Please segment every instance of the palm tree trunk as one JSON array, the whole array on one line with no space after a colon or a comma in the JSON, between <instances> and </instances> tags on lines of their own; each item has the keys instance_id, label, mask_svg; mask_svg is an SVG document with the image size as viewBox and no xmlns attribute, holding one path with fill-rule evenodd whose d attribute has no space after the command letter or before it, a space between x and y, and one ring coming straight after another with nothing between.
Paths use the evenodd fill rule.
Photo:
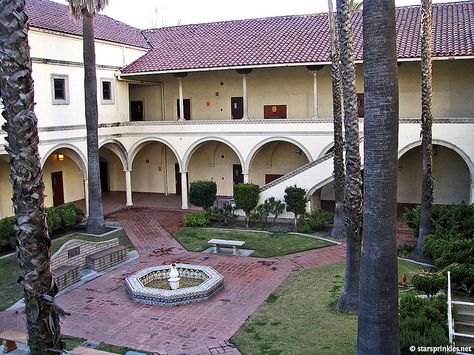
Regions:
<instances>
[{"instance_id":1,"label":"palm tree trunk","mask_svg":"<svg viewBox=\"0 0 474 355\"><path fill-rule=\"evenodd\" d=\"M83 26L83 49L85 76L84 77L85 101L85 111L87 135L88 171L89 213L86 229L88 233L97 234L103 233L104 225L104 220L102 204L99 163L98 132L97 84L96 73L95 46L94 42L93 15L85 9L82 10Z\"/></svg>"},{"instance_id":2,"label":"palm tree trunk","mask_svg":"<svg viewBox=\"0 0 474 355\"><path fill-rule=\"evenodd\" d=\"M331 44L331 57L332 65L331 69L332 85L333 109L334 145L333 152L334 150L334 181L335 203L335 210L333 228L331 233L332 237L339 239L344 239L344 223L345 218L344 211L344 181L345 177L344 172L343 146L344 144L342 132L342 97L341 78L339 48L336 35L332 0L328 0L328 18L330 30Z\"/></svg>"},{"instance_id":3,"label":"palm tree trunk","mask_svg":"<svg viewBox=\"0 0 474 355\"><path fill-rule=\"evenodd\" d=\"M431 0L422 0L422 42L421 57L422 107L421 125L422 145L422 169L423 173L422 180L421 205L420 227L419 234L415 251L415 255L421 257L423 253L424 242L427 235L431 233L432 229L431 211L433 200L433 195L432 160L432 64L432 53L431 49L432 33L432 4Z\"/></svg>"},{"instance_id":4,"label":"palm tree trunk","mask_svg":"<svg viewBox=\"0 0 474 355\"><path fill-rule=\"evenodd\" d=\"M395 10L394 0L364 0L363 16L365 103L364 136L364 205L363 246L360 275L360 298L358 326L357 354L399 354L398 315L397 258L396 252L397 192L398 117L399 112L397 55L396 51Z\"/></svg>"},{"instance_id":5,"label":"palm tree trunk","mask_svg":"<svg viewBox=\"0 0 474 355\"><path fill-rule=\"evenodd\" d=\"M338 310L346 312L357 313L359 297L359 277L362 219L362 195L361 162L359 150L359 122L357 114L357 98L355 68L353 50L351 21L348 0L337 0L337 14L340 46L344 111L345 143L346 154L345 159L346 174L345 179L345 225L347 242L346 257L346 264L344 284L344 290L336 306Z\"/></svg>"},{"instance_id":6,"label":"palm tree trunk","mask_svg":"<svg viewBox=\"0 0 474 355\"><path fill-rule=\"evenodd\" d=\"M15 228L17 243L17 256L21 269L20 280L24 287L28 336L28 344L32 354L47 354L52 349L61 350L63 345L60 339L60 326L58 313L53 301L57 291L50 268L50 241L46 225L44 205L44 189L38 145L37 117L33 111L34 103L33 81L31 76L32 64L30 58L27 34L27 17L24 11L25 0L1 0L0 5L0 64L0 91L4 106L3 116L7 120L3 127L7 134L7 150L10 156L11 173L10 177L13 187L13 205L16 217Z\"/></svg>"}]
</instances>

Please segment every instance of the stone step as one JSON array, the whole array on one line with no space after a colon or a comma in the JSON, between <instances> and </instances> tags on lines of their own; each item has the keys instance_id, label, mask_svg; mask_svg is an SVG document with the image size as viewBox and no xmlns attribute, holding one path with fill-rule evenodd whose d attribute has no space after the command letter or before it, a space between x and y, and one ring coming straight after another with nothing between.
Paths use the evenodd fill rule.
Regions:
<instances>
[{"instance_id":1,"label":"stone step","mask_svg":"<svg viewBox=\"0 0 474 355\"><path fill-rule=\"evenodd\" d=\"M455 322L454 328L457 333L463 333L467 334L474 335L474 325L473 323L465 322Z\"/></svg>"},{"instance_id":2,"label":"stone step","mask_svg":"<svg viewBox=\"0 0 474 355\"><path fill-rule=\"evenodd\" d=\"M474 324L474 314L464 311L457 311L459 312L455 312L454 319L455 323L458 322L466 323L470 324Z\"/></svg>"}]
</instances>

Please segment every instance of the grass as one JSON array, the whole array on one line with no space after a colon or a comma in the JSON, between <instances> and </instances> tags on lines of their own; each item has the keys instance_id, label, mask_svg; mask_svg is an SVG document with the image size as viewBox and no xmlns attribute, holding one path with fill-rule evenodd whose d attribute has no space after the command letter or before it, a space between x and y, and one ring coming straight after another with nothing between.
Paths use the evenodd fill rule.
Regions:
<instances>
[{"instance_id":1,"label":"grass","mask_svg":"<svg viewBox=\"0 0 474 355\"><path fill-rule=\"evenodd\" d=\"M211 239L241 240L246 242L243 248L257 250L250 256L257 257L271 257L284 255L332 245L332 243L318 239L289 234L277 234L266 232L255 232L235 230L230 231L201 228L184 228L176 233L175 238L189 251L201 252L210 246L207 242Z\"/></svg>"},{"instance_id":2,"label":"grass","mask_svg":"<svg viewBox=\"0 0 474 355\"><path fill-rule=\"evenodd\" d=\"M5 310L23 297L23 290L21 284L17 283L20 269L13 255L2 259L0 259L0 312ZM129 247L129 249L133 249L133 245L129 240L123 229L103 238L76 233L59 239L52 240L51 250L51 254L54 254L63 245L68 241L72 239L77 239L96 242L108 240L115 238L119 238L120 244Z\"/></svg>"},{"instance_id":3,"label":"grass","mask_svg":"<svg viewBox=\"0 0 474 355\"><path fill-rule=\"evenodd\" d=\"M294 271L287 279L241 327L231 340L243 354L353 354L356 345L357 323L357 316L339 313L332 310L331 306L337 299L342 289L344 269L344 262L314 269ZM419 271L420 267L412 263L399 261L399 280L406 273Z\"/></svg>"}]
</instances>

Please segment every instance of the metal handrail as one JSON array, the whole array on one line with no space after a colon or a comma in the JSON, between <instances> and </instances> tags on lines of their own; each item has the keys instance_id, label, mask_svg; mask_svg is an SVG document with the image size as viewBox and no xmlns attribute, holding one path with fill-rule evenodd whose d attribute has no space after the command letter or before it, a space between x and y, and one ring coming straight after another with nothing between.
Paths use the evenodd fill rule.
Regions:
<instances>
[{"instance_id":1,"label":"metal handrail","mask_svg":"<svg viewBox=\"0 0 474 355\"><path fill-rule=\"evenodd\" d=\"M448 271L447 274L448 283L447 298L447 305L448 311L447 309L448 317L448 331L449 341L450 345L453 345L454 327L453 319L452 314L452 307L451 292L451 288L450 271Z\"/></svg>"}]
</instances>

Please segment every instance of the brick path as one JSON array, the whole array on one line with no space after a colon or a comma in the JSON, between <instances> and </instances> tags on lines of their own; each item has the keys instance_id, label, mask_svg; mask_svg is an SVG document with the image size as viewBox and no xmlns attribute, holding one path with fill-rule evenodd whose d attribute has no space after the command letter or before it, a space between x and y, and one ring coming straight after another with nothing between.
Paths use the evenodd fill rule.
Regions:
<instances>
[{"instance_id":1,"label":"brick path","mask_svg":"<svg viewBox=\"0 0 474 355\"><path fill-rule=\"evenodd\" d=\"M73 314L63 322L62 330L65 334L122 346L127 346L146 351L173 354L189 353L198 354L239 353L227 342L230 338L267 297L282 283L294 268L309 268L342 261L345 254L344 246L335 246L269 259L238 257L187 252L170 234L178 229L183 216L182 212L148 208L135 208L118 212L108 218L121 223L140 254L140 258L59 297L57 301L60 306ZM131 302L124 286L124 279L131 274L145 267L152 265L169 264L173 262L192 263L212 266L225 277L225 287L209 301L176 307L164 308ZM5 312L0 317L0 329L24 327L18 319L18 315Z\"/></svg>"}]
</instances>

